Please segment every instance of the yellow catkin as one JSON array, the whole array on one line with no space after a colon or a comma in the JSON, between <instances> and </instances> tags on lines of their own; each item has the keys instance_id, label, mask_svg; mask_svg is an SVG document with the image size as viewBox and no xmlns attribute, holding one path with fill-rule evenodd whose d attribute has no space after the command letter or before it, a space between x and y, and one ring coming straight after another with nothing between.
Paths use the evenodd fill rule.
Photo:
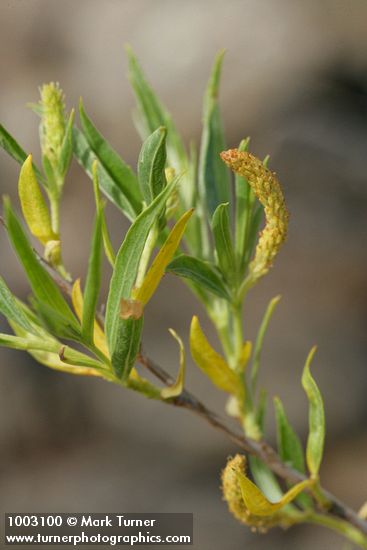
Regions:
<instances>
[{"instance_id":1,"label":"yellow catkin","mask_svg":"<svg viewBox=\"0 0 367 550\"><path fill-rule=\"evenodd\" d=\"M274 258L278 252L287 235L288 221L289 216L280 184L275 174L265 167L263 163L252 154L234 149L232 149L221 153L221 158L227 165L231 169L237 174L245 178L254 192L256 196L264 208L266 220L265 229L261 232L253 261L249 264L249 281L251 285L258 279L267 273L272 264Z\"/></svg>"},{"instance_id":2,"label":"yellow catkin","mask_svg":"<svg viewBox=\"0 0 367 550\"><path fill-rule=\"evenodd\" d=\"M64 96L62 91L58 84L52 83L43 85L40 91L41 95L42 122L41 125L41 138L42 152L53 165L58 162L65 130L65 113Z\"/></svg>"},{"instance_id":3,"label":"yellow catkin","mask_svg":"<svg viewBox=\"0 0 367 550\"><path fill-rule=\"evenodd\" d=\"M224 500L227 502L229 510L236 519L250 527L254 531L258 531L263 534L270 528L276 526L287 527L290 523L288 519L280 512L267 516L256 516L250 513L243 500L238 478L238 473L246 474L247 462L245 456L238 454L235 457L229 458L227 464L222 472L222 491Z\"/></svg>"}]
</instances>

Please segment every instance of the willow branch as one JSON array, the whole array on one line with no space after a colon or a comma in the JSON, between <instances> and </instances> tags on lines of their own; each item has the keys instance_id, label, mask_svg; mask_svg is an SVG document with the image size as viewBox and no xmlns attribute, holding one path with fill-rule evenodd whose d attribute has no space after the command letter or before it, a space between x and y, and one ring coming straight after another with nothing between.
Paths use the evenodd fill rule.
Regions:
<instances>
[{"instance_id":1,"label":"willow branch","mask_svg":"<svg viewBox=\"0 0 367 550\"><path fill-rule=\"evenodd\" d=\"M281 478L291 483L296 483L307 479L304 475L282 462L275 450L264 440L257 441L238 433L233 430L215 413L209 409L197 398L190 392L184 389L180 395L165 401L166 403L189 410L202 418L213 427L224 434L242 450L256 457L268 466L270 470ZM329 505L327 513L348 522L367 536L367 521L363 520L357 513L338 499L331 493L323 488L320 488ZM149 371L159 380L166 385L170 385L175 381L165 370L144 354L140 353L137 359L140 364ZM37 254L41 262L47 266L52 277L64 292L70 296L72 289L72 284L66 281L54 270L51 265ZM103 326L103 316L100 312L97 317Z\"/></svg>"}]
</instances>

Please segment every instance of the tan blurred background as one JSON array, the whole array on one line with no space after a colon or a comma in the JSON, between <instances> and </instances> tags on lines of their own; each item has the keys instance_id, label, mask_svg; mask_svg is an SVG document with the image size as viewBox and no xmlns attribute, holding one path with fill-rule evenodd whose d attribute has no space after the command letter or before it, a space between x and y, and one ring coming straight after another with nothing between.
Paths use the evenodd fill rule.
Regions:
<instances>
[{"instance_id":1,"label":"tan blurred background","mask_svg":"<svg viewBox=\"0 0 367 550\"><path fill-rule=\"evenodd\" d=\"M127 78L123 44L131 43L153 85L170 110L186 140L200 138L201 98L215 52L227 47L220 101L230 147L243 137L252 135L252 151L261 156L270 153L272 165L283 183L291 215L290 237L269 278L261 283L246 304L246 335L253 337L268 300L280 292L283 297L266 340L261 381L271 395L280 395L303 440L307 434L307 404L299 381L304 360L311 345L319 344L313 370L325 398L328 432L323 474L324 484L357 509L367 498L366 437L367 271L367 181L366 177L367 127L367 3L363 0L240 0L62 0L0 0L0 120L27 150L39 158L37 118L24 105L38 100L38 85L51 80L59 81L66 94L69 110L82 94L88 113L126 161L135 166L140 143L130 118L134 102ZM317 528L296 528L285 534L275 531L256 537L233 520L220 498L219 473L228 455L237 451L226 439L186 412L173 410L97 380L81 379L51 372L22 353L0 349L0 493L2 511L182 511L195 513L195 550L277 549L322 550L343 546L338 537ZM177 350L166 329L172 325L186 340L192 313L204 314L181 282L167 275L147 314L144 344L154 358L173 373L177 368ZM91 185L78 166L73 166L66 185L62 223L66 259L74 276L85 275L93 206ZM27 296L28 286L4 235L0 230L1 273L20 296ZM186 386L219 411L224 400L190 364ZM16 201L17 165L0 152L0 189ZM112 207L108 214L116 247L127 225ZM269 405L269 438L273 440L274 428L271 401Z\"/></svg>"}]
</instances>

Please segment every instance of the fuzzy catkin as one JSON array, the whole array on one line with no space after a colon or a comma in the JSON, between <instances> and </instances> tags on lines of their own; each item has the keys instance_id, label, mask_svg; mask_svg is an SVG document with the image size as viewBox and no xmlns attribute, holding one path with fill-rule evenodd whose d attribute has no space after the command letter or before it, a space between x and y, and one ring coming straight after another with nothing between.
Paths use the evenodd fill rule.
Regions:
<instances>
[{"instance_id":1,"label":"fuzzy catkin","mask_svg":"<svg viewBox=\"0 0 367 550\"><path fill-rule=\"evenodd\" d=\"M276 526L287 527L290 523L287 517L280 512L265 517L253 515L247 508L242 497L241 489L238 479L238 473L246 474L247 461L244 455L237 454L234 458L229 458L227 463L222 472L222 491L224 500L227 502L229 510L236 519L250 527L252 531L257 531L264 534L270 528Z\"/></svg>"},{"instance_id":2,"label":"fuzzy catkin","mask_svg":"<svg viewBox=\"0 0 367 550\"><path fill-rule=\"evenodd\" d=\"M272 264L274 258L278 252L287 235L288 222L289 216L280 184L275 174L265 167L263 163L252 154L236 149L231 149L221 153L221 158L227 165L231 169L237 174L245 178L264 208L266 220L266 225L260 235L254 258L249 266L249 278L252 283L267 273Z\"/></svg>"},{"instance_id":3,"label":"fuzzy catkin","mask_svg":"<svg viewBox=\"0 0 367 550\"><path fill-rule=\"evenodd\" d=\"M65 131L65 111L64 96L62 91L58 84L50 83L42 86L41 91L41 108L42 112L41 127L41 141L43 154L47 157L51 164L55 165L59 158Z\"/></svg>"}]
</instances>

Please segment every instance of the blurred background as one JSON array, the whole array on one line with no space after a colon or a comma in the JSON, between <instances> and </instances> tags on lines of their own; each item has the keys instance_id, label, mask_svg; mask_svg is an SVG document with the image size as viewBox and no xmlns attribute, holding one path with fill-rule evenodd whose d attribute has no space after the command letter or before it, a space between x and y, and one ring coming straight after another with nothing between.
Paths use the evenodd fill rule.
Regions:
<instances>
[{"instance_id":1,"label":"blurred background","mask_svg":"<svg viewBox=\"0 0 367 550\"><path fill-rule=\"evenodd\" d=\"M247 337L253 338L269 299L280 292L283 298L272 320L263 355L261 382L271 395L279 395L304 441L307 435L307 403L299 380L309 347L318 344L313 371L325 398L328 432L322 476L325 485L356 509L367 499L367 401L366 397L367 317L367 217L366 145L367 141L367 3L363 0L258 0L154 0L1 0L0 5L0 121L38 161L38 120L25 103L38 101L38 85L58 80L66 93L68 111L82 94L88 114L125 160L135 167L140 143L130 118L134 100L126 76L127 69L123 46L128 41L133 47L151 83L170 110L187 143L200 140L202 95L216 51L227 48L221 91L221 106L229 146L236 146L241 138L252 135L251 150L260 157L271 154L271 165L282 182L291 215L289 239L269 277L261 282L248 300L245 312ZM316 527L295 528L284 534L277 530L261 536L236 523L221 500L219 475L227 456L236 452L236 447L197 418L97 380L53 373L22 353L0 349L0 495L2 512L88 511L115 512L156 511L194 512L195 518L195 550L286 549L317 549L342 548L343 541L332 534ZM166 329L171 326L186 339L192 313L204 314L182 282L168 275L147 311L144 345L152 357L173 374L178 366L178 352ZM62 223L65 261L74 276L85 276L93 211L93 193L88 179L75 164L66 183ZM0 230L1 274L23 299L29 288L4 233ZM186 386L220 412L225 400L190 363ZM0 190L17 202L17 165L0 151ZM108 212L114 242L117 247L128 225L112 207ZM268 438L274 442L273 404L269 402ZM8 330L2 318L1 331ZM207 333L215 337L207 322Z\"/></svg>"}]
</instances>

